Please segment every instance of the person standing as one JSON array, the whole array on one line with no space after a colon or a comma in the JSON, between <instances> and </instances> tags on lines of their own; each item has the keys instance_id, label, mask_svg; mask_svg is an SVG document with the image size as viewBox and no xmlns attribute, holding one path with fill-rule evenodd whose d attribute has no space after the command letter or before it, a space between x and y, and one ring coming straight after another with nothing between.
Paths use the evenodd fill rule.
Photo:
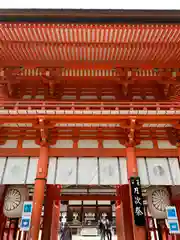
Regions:
<instances>
[{"instance_id":1,"label":"person standing","mask_svg":"<svg viewBox=\"0 0 180 240\"><path fill-rule=\"evenodd\" d=\"M103 219L100 219L99 224L100 236L100 240L105 240L105 219L101 218Z\"/></svg>"},{"instance_id":2,"label":"person standing","mask_svg":"<svg viewBox=\"0 0 180 240\"><path fill-rule=\"evenodd\" d=\"M67 222L65 222L64 225L64 227L62 228L60 240L72 240L72 233L70 228Z\"/></svg>"},{"instance_id":3,"label":"person standing","mask_svg":"<svg viewBox=\"0 0 180 240\"><path fill-rule=\"evenodd\" d=\"M112 226L108 218L106 218L105 222L104 226L105 224L105 237L106 235L108 240L112 240Z\"/></svg>"}]
</instances>

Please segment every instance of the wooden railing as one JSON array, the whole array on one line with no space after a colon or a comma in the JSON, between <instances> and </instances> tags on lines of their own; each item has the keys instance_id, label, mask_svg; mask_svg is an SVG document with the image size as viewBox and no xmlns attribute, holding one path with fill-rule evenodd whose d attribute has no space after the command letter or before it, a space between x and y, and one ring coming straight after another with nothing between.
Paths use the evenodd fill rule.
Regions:
<instances>
[{"instance_id":1,"label":"wooden railing","mask_svg":"<svg viewBox=\"0 0 180 240\"><path fill-rule=\"evenodd\" d=\"M75 101L77 102L57 101L0 101L0 114L11 114L15 113L20 114L55 114L99 114L141 114L180 114L180 102L121 102L81 102Z\"/></svg>"}]
</instances>

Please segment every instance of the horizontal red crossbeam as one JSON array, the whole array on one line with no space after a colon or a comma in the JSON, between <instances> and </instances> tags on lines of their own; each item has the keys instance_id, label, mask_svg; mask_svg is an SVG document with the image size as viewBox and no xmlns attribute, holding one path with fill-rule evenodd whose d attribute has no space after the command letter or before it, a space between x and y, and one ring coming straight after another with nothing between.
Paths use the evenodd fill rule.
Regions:
<instances>
[{"instance_id":1,"label":"horizontal red crossbeam","mask_svg":"<svg viewBox=\"0 0 180 240\"><path fill-rule=\"evenodd\" d=\"M63 195L59 196L59 200L63 201L76 200L81 200L81 201L85 200L83 201L88 200L94 200L99 201L97 200L102 201L100 200L105 201L114 201L118 199L120 198L114 195L107 195L109 194L105 195L107 194L101 195L100 194L98 195L99 194L93 195L87 195L83 194L85 195L81 194L77 195L73 194L75 195L71 195L67 194L69 195Z\"/></svg>"},{"instance_id":2,"label":"horizontal red crossbeam","mask_svg":"<svg viewBox=\"0 0 180 240\"><path fill-rule=\"evenodd\" d=\"M14 60L4 61L0 60L0 67L4 68L7 67L16 67L35 68L59 68L80 69L103 69L110 70L118 68L140 68L144 69L163 68L180 68L180 63L178 62L174 62L160 63L156 61L145 61L147 62L141 61L107 61L68 61L48 60L40 60L36 61L30 60L24 60L18 61L20 60L12 61Z\"/></svg>"},{"instance_id":3,"label":"horizontal red crossbeam","mask_svg":"<svg viewBox=\"0 0 180 240\"><path fill-rule=\"evenodd\" d=\"M74 148L70 149L64 148L59 149L55 148L49 148L49 157L75 157L73 156L80 157L126 157L126 149L119 149L115 148L105 149L101 148L97 149L93 149L86 148L82 149ZM155 149L136 149L136 156L139 157L178 157L178 150L176 149L157 149L153 148ZM27 149L23 148L15 148L17 149L11 148L1 148L0 155L0 157L5 157L3 156L10 157L18 157L16 156L22 157L26 156L27 157L31 156L32 157L39 157L39 149L37 148L31 148Z\"/></svg>"},{"instance_id":4,"label":"horizontal red crossbeam","mask_svg":"<svg viewBox=\"0 0 180 240\"><path fill-rule=\"evenodd\" d=\"M171 123L175 122L176 124L178 120L179 122L180 115L150 115L138 115L134 114L128 115L107 115L103 116L97 115L59 115L59 116L54 114L44 115L40 114L32 115L26 115L28 114L21 115L13 114L11 115L0 115L0 122L1 124L6 123L33 123L34 121L38 121L38 119L42 119L58 123L65 123L63 124L72 123L86 123L93 124L91 123L103 124L107 123L112 124L119 124L121 120L129 120L134 119L141 120L145 123Z\"/></svg>"}]
</instances>

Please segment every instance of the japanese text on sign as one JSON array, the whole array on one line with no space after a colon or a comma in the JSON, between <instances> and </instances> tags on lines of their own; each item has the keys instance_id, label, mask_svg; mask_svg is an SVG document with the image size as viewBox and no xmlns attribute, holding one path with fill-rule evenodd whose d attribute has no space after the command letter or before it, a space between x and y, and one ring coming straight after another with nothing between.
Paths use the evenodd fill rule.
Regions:
<instances>
[{"instance_id":1,"label":"japanese text on sign","mask_svg":"<svg viewBox=\"0 0 180 240\"><path fill-rule=\"evenodd\" d=\"M135 224L139 226L144 226L145 224L144 208L143 204L143 200L141 188L140 179L139 177L132 177L131 179L130 177L131 187L132 198L133 204L134 216Z\"/></svg>"}]
</instances>

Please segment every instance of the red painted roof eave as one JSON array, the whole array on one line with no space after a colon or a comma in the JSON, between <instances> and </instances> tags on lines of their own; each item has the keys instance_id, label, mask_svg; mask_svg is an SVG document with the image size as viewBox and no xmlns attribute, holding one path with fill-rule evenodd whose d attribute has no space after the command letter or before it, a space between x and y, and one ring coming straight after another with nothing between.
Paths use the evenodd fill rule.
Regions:
<instances>
[{"instance_id":1,"label":"red painted roof eave","mask_svg":"<svg viewBox=\"0 0 180 240\"><path fill-rule=\"evenodd\" d=\"M79 10L69 9L71 10L63 9L48 9L50 10L42 9L0 9L0 22L59 22L59 23L63 22L92 23L148 23L152 24L161 23L167 23L165 24L172 23L180 23L180 10L97 10L87 10L83 9Z\"/></svg>"}]
</instances>

